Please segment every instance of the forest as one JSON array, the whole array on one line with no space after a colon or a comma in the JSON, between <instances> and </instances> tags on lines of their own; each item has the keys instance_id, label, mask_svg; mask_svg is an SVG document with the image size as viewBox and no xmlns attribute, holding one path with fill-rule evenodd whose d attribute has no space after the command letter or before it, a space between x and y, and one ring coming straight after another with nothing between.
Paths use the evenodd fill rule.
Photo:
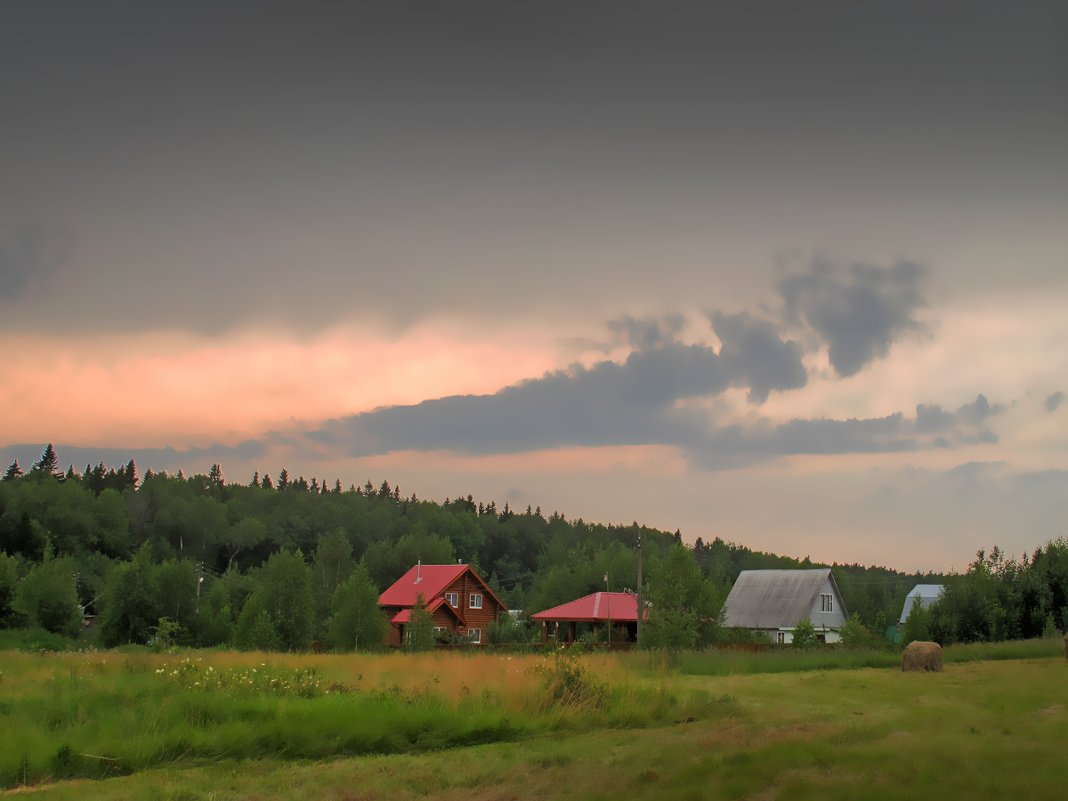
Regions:
<instances>
[{"instance_id":1,"label":"forest","mask_svg":"<svg viewBox=\"0 0 1068 801\"><path fill-rule=\"evenodd\" d=\"M85 637L84 620L92 620L93 644L154 643L287 650L368 647L380 641L382 621L374 605L378 594L418 560L428 564L461 561L472 564L510 608L529 614L606 587L614 591L635 589L640 545L644 568L643 592L658 612L642 639L649 646L702 647L725 635L716 626L724 597L742 569L824 567L808 559L765 553L717 538L685 545L682 535L641 526L592 523L536 508L518 510L465 496L437 502L406 495L388 481L344 488L339 480L256 472L246 483L227 481L218 463L206 475L147 471L141 477L133 460L117 468L101 464L63 471L51 444L27 471L13 461L0 483L0 628L44 630L65 637ZM1068 545L1062 537L1014 560L997 548L981 552L963 575L909 574L878 566L831 564L856 631L871 642L881 642L897 620L906 594L917 583L945 583L944 597L930 610L915 609L908 632L948 643L1033 637L1068 624ZM492 641L523 641L532 633L511 619L489 634Z\"/></svg>"}]
</instances>

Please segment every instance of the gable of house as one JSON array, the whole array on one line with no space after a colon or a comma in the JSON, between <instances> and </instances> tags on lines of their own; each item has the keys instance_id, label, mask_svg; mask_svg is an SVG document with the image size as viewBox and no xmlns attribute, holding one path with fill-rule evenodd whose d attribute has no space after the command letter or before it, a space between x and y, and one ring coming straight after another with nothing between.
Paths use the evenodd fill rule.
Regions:
<instances>
[{"instance_id":1,"label":"gable of house","mask_svg":"<svg viewBox=\"0 0 1068 801\"><path fill-rule=\"evenodd\" d=\"M807 570L748 570L740 574L725 602L724 625L728 627L775 631L793 629L803 619L809 619L817 629L839 629L847 618L847 612L838 587L829 568Z\"/></svg>"}]
</instances>

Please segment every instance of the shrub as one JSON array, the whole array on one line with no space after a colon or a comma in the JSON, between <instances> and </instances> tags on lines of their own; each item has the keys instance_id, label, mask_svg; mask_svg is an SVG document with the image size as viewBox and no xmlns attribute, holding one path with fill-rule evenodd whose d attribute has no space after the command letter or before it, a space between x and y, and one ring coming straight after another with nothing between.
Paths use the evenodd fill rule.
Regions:
<instances>
[{"instance_id":1,"label":"shrub","mask_svg":"<svg viewBox=\"0 0 1068 801\"><path fill-rule=\"evenodd\" d=\"M817 642L815 629L812 623L809 619L802 619L796 626L793 633L792 644L794 648L805 649L814 647Z\"/></svg>"},{"instance_id":2,"label":"shrub","mask_svg":"<svg viewBox=\"0 0 1068 801\"><path fill-rule=\"evenodd\" d=\"M868 649L875 647L875 638L871 631L860 621L859 614L854 613L843 626L840 633L842 644L848 649Z\"/></svg>"},{"instance_id":3,"label":"shrub","mask_svg":"<svg viewBox=\"0 0 1068 801\"><path fill-rule=\"evenodd\" d=\"M543 687L542 702L543 707L552 707L595 709L603 708L608 700L607 688L590 677L587 670L573 650L561 648L555 651L530 669L541 678Z\"/></svg>"}]
</instances>

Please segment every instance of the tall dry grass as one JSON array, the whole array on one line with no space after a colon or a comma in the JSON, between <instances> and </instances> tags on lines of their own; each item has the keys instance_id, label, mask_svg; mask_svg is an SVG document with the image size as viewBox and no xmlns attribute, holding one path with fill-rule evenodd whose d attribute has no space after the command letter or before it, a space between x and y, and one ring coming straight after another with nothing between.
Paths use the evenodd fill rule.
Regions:
<instances>
[{"instance_id":1,"label":"tall dry grass","mask_svg":"<svg viewBox=\"0 0 1068 801\"><path fill-rule=\"evenodd\" d=\"M368 655L299 655L200 651L174 656L141 653L91 652L48 655L9 653L0 655L0 785L11 786L57 778L114 776L159 765L246 758L323 758L349 754L413 752L524 738L552 731L579 731L599 727L646 726L681 717L723 712L727 707L703 691L675 691L635 678L612 655L568 656L569 677L590 691L573 697L550 692L563 664L537 657L452 653Z\"/></svg>"}]
</instances>

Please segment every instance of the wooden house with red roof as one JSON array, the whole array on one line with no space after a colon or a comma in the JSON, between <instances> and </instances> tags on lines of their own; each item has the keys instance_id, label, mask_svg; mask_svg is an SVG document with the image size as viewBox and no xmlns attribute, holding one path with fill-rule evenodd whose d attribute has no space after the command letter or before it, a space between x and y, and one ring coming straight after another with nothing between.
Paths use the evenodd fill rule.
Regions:
<instances>
[{"instance_id":1,"label":"wooden house with red roof","mask_svg":"<svg viewBox=\"0 0 1068 801\"><path fill-rule=\"evenodd\" d=\"M637 641L637 599L635 595L623 592L596 592L586 596L532 615L531 620L542 623L542 641L552 639L559 643L573 643L576 639L580 625L585 624L597 632L604 626L612 628L625 627L627 634L625 639L616 643Z\"/></svg>"},{"instance_id":2,"label":"wooden house with red roof","mask_svg":"<svg viewBox=\"0 0 1068 801\"><path fill-rule=\"evenodd\" d=\"M486 629L508 608L478 574L468 564L426 565L418 563L381 594L378 603L391 622L385 644L398 647L406 642L406 630L411 618L411 613L421 597L425 609L431 614L436 631L448 633L476 644L485 643Z\"/></svg>"}]
</instances>

